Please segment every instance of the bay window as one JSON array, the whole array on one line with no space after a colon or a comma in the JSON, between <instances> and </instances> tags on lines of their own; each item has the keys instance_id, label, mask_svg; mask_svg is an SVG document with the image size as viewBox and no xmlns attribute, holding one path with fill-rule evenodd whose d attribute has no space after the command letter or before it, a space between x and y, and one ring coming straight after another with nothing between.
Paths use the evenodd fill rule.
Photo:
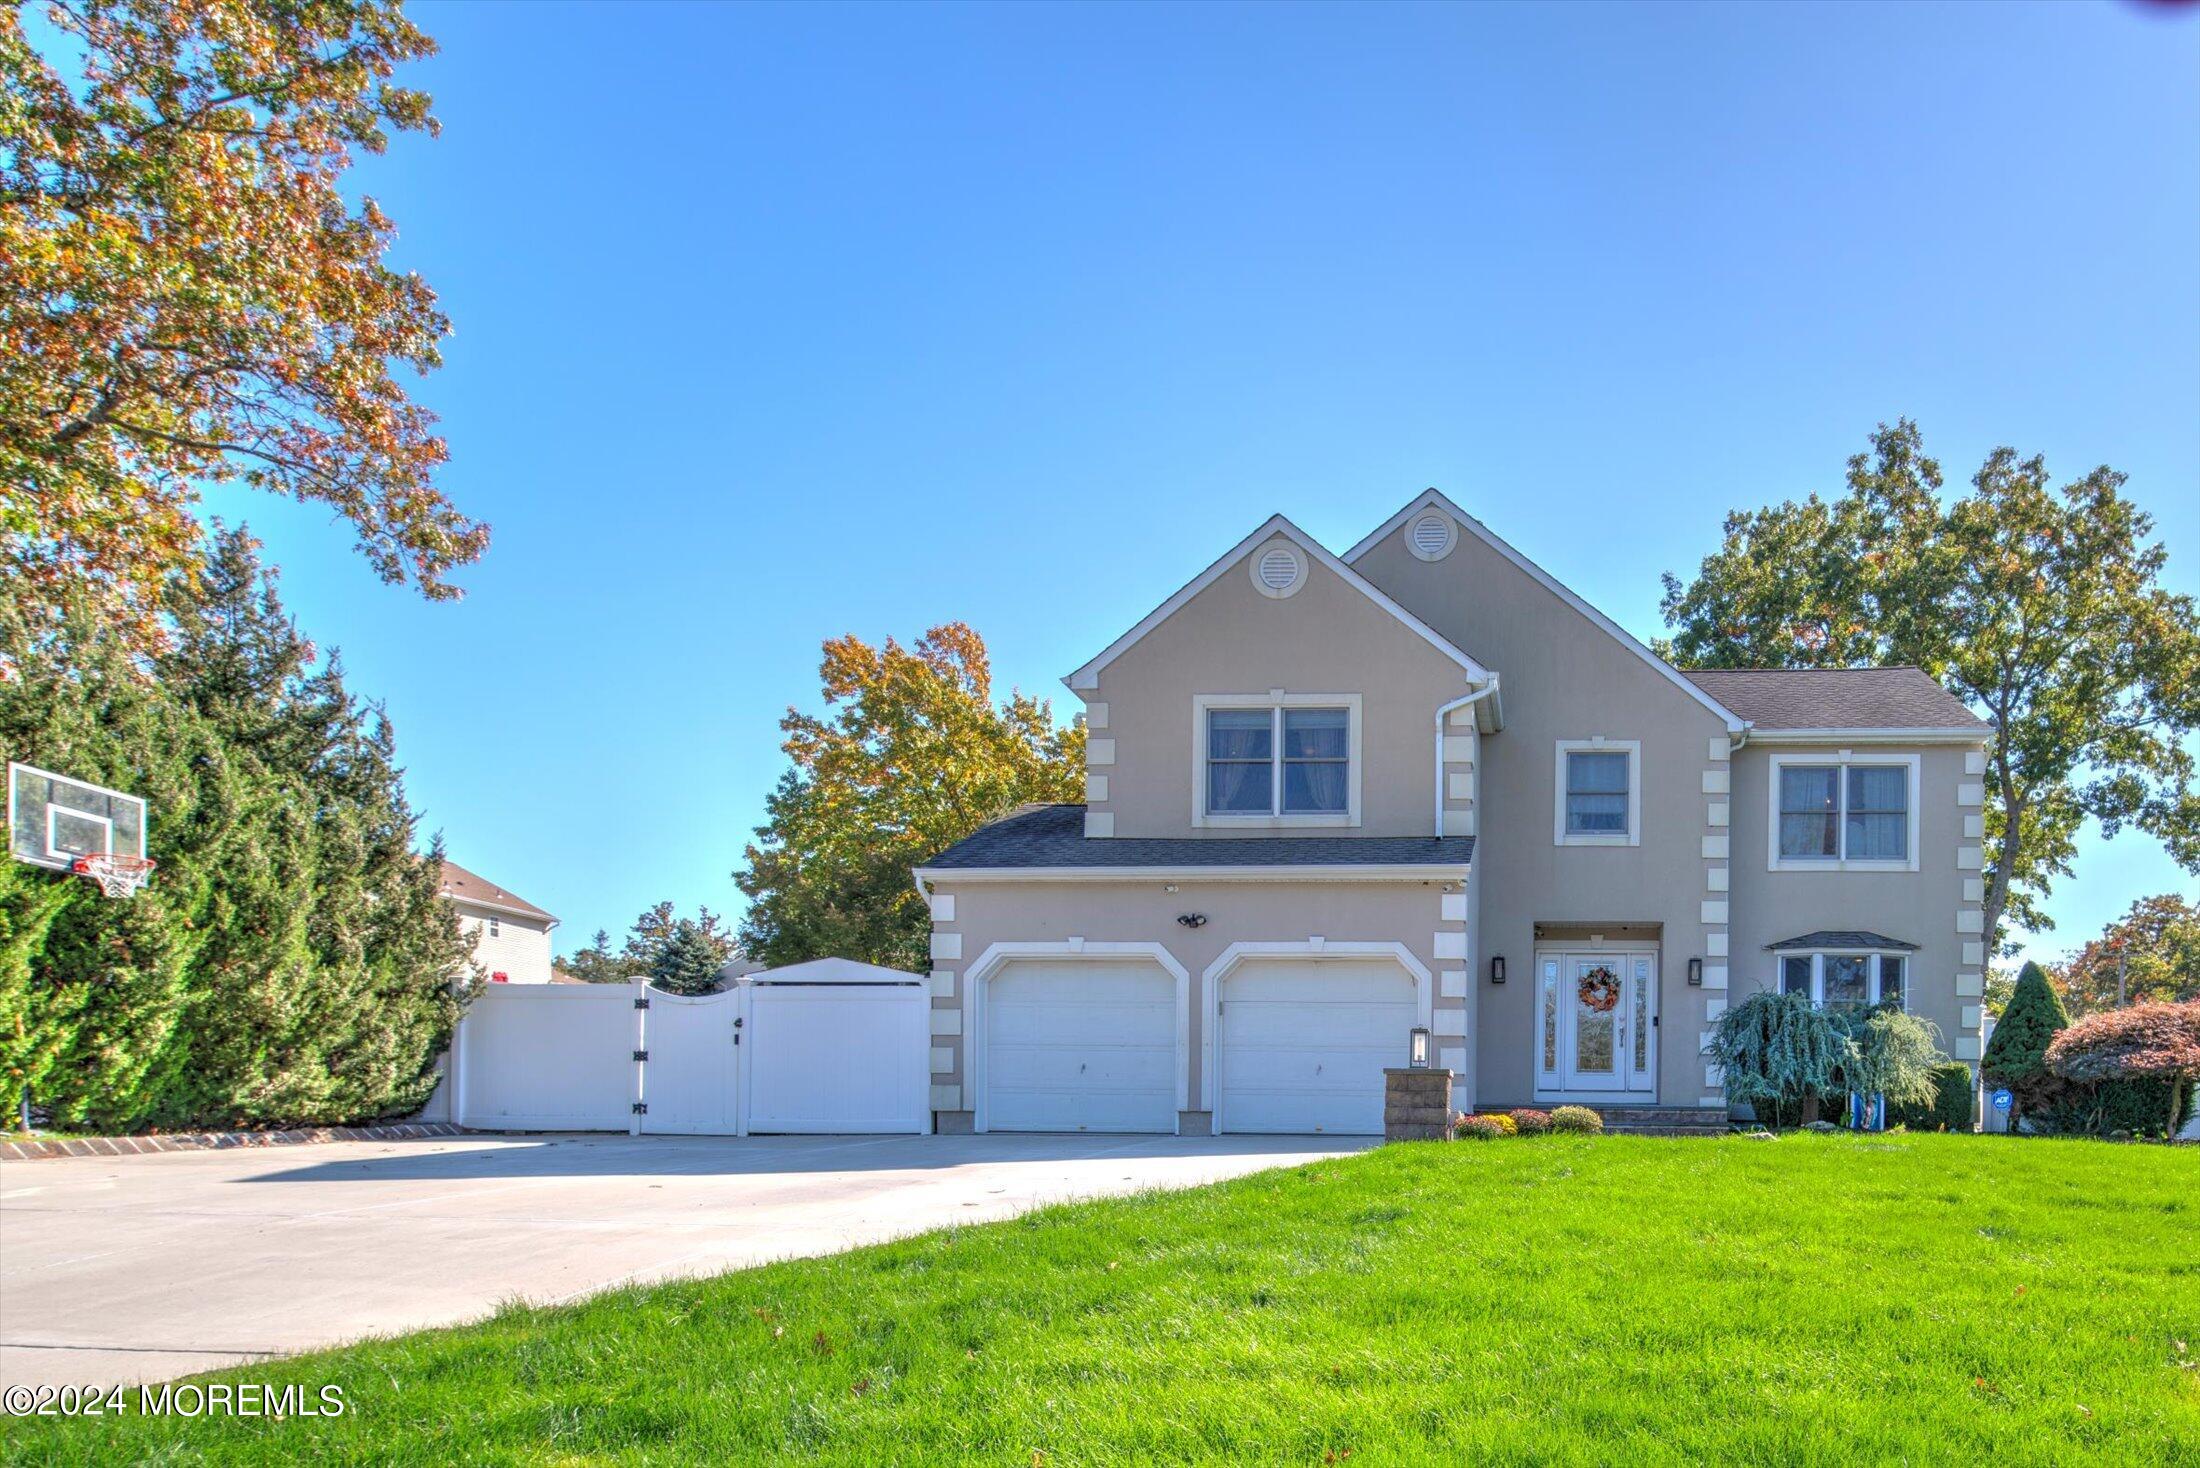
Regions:
<instances>
[{"instance_id":1,"label":"bay window","mask_svg":"<svg viewBox=\"0 0 2200 1468\"><path fill-rule=\"evenodd\" d=\"M1853 1011L1880 1005L1906 1007L1906 955L1894 953L1787 952L1780 957L1780 985L1783 993L1808 995L1813 1003L1829 1010Z\"/></svg>"}]
</instances>

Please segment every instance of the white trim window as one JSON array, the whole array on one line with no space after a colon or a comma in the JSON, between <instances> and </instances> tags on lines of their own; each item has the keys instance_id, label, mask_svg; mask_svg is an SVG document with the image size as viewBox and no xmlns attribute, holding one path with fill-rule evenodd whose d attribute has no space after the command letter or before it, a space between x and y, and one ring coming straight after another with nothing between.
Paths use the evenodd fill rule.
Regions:
<instances>
[{"instance_id":1,"label":"white trim window","mask_svg":"<svg viewBox=\"0 0 2200 1468\"><path fill-rule=\"evenodd\" d=\"M1790 950L1779 954L1779 985L1782 993L1807 993L1814 1005L1830 1010L1852 1011L1884 1005L1906 1009L1909 965L1907 953L1870 951Z\"/></svg>"},{"instance_id":2,"label":"white trim window","mask_svg":"<svg viewBox=\"0 0 2200 1468\"><path fill-rule=\"evenodd\" d=\"M500 938L501 934L501 924L499 916L491 915L487 921L487 932L489 937L493 939Z\"/></svg>"},{"instance_id":3,"label":"white trim window","mask_svg":"<svg viewBox=\"0 0 2200 1468\"><path fill-rule=\"evenodd\" d=\"M1768 861L1771 870L1918 871L1919 755L1853 756L1845 749L1834 755L1776 755L1770 759Z\"/></svg>"},{"instance_id":4,"label":"white trim window","mask_svg":"<svg viewBox=\"0 0 2200 1468\"><path fill-rule=\"evenodd\" d=\"M1598 738L1558 741L1556 748L1554 821L1554 842L1559 845L1606 846L1640 845L1641 742Z\"/></svg>"},{"instance_id":5,"label":"white trim window","mask_svg":"<svg viewBox=\"0 0 2200 1468\"><path fill-rule=\"evenodd\" d=\"M1194 701L1194 826L1358 826L1362 777L1360 695L1297 695L1275 691L1261 695L1198 695Z\"/></svg>"}]
</instances>

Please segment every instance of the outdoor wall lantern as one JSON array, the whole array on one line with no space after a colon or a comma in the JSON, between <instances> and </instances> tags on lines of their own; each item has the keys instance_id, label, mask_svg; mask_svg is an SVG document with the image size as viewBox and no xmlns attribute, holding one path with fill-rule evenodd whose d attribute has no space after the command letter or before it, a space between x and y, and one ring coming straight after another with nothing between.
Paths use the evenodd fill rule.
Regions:
<instances>
[{"instance_id":1,"label":"outdoor wall lantern","mask_svg":"<svg viewBox=\"0 0 2200 1468\"><path fill-rule=\"evenodd\" d=\"M1493 985L1503 985L1506 981L1505 959L1502 955L1492 956L1490 963L1490 980Z\"/></svg>"},{"instance_id":2,"label":"outdoor wall lantern","mask_svg":"<svg viewBox=\"0 0 2200 1468\"><path fill-rule=\"evenodd\" d=\"M1417 1026L1410 1031L1409 1054L1409 1068L1418 1069L1429 1068L1431 1063L1430 1050L1431 1034L1429 1028Z\"/></svg>"},{"instance_id":3,"label":"outdoor wall lantern","mask_svg":"<svg viewBox=\"0 0 2200 1468\"><path fill-rule=\"evenodd\" d=\"M1687 981L1690 986L1701 987L1703 980L1703 960L1699 957L1691 957L1688 962L1687 973Z\"/></svg>"}]
</instances>

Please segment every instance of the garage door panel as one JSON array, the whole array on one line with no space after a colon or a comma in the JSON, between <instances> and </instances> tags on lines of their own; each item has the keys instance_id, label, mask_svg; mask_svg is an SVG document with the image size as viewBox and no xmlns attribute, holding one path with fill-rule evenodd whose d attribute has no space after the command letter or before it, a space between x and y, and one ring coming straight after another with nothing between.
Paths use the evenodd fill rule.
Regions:
<instances>
[{"instance_id":1,"label":"garage door panel","mask_svg":"<svg viewBox=\"0 0 2200 1468\"><path fill-rule=\"evenodd\" d=\"M1310 960L1250 961L1222 980L1218 1052L1220 1123L1227 1132L1381 1133L1385 1068L1405 1063L1410 1030L1419 1022L1419 999L1411 976L1393 962Z\"/></svg>"},{"instance_id":2,"label":"garage door panel","mask_svg":"<svg viewBox=\"0 0 2200 1468\"><path fill-rule=\"evenodd\" d=\"M1036 961L1011 963L988 982L984 1019L986 1119L988 1130L1169 1132L1175 1129L1177 1084L1176 985L1172 976L1153 963Z\"/></svg>"},{"instance_id":3,"label":"garage door panel","mask_svg":"<svg viewBox=\"0 0 2200 1468\"><path fill-rule=\"evenodd\" d=\"M996 1045L989 1054L989 1075L993 1085L1043 1088L1054 1084L1153 1090L1174 1085L1174 1048L1149 1048L1136 1051L1110 1051L1081 1047Z\"/></svg>"}]
</instances>

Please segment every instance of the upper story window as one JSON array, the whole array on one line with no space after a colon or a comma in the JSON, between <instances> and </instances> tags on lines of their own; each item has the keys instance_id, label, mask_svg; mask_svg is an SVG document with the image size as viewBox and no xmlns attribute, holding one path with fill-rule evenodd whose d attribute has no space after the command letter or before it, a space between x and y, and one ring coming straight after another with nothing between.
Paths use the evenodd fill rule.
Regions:
<instances>
[{"instance_id":1,"label":"upper story window","mask_svg":"<svg viewBox=\"0 0 2200 1468\"><path fill-rule=\"evenodd\" d=\"M497 916L492 916L488 919L487 928L489 938L496 938L500 936L501 929L500 920Z\"/></svg>"},{"instance_id":2,"label":"upper story window","mask_svg":"<svg viewBox=\"0 0 2200 1468\"><path fill-rule=\"evenodd\" d=\"M1640 742L1597 739L1558 742L1554 839L1560 845L1638 845L1640 840Z\"/></svg>"},{"instance_id":3,"label":"upper story window","mask_svg":"<svg viewBox=\"0 0 2200 1468\"><path fill-rule=\"evenodd\" d=\"M1833 1010L1857 1010L1877 1005L1906 1006L1906 956L1898 953L1790 953L1782 954L1780 974L1782 993L1807 993L1814 1004Z\"/></svg>"},{"instance_id":4,"label":"upper story window","mask_svg":"<svg viewBox=\"0 0 2200 1468\"><path fill-rule=\"evenodd\" d=\"M1275 693L1265 696L1204 695L1195 701L1199 727L1197 824L1345 825L1357 822L1359 775L1357 764L1359 706L1357 696L1316 697Z\"/></svg>"},{"instance_id":5,"label":"upper story window","mask_svg":"<svg viewBox=\"0 0 2200 1468\"><path fill-rule=\"evenodd\" d=\"M1776 756L1772 761L1770 859L1774 869L1916 869L1917 755L1854 760L1845 755L1830 759L1814 756Z\"/></svg>"}]
</instances>

